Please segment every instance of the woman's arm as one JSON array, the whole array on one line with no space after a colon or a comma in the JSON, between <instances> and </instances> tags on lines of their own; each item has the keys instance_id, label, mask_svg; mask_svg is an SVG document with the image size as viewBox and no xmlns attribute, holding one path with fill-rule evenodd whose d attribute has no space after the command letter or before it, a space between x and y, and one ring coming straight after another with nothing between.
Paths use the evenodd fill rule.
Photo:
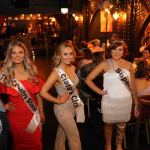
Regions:
<instances>
[{"instance_id":1,"label":"woman's arm","mask_svg":"<svg viewBox=\"0 0 150 150\"><path fill-rule=\"evenodd\" d=\"M53 96L49 93L49 91L58 80L59 77L56 71L54 69L51 74L50 74L48 78L44 84L40 92L40 95L45 99L51 102L59 104L63 103L67 100L69 99L69 95L66 93L65 93L61 96L57 97L57 98Z\"/></svg>"},{"instance_id":2,"label":"woman's arm","mask_svg":"<svg viewBox=\"0 0 150 150\"><path fill-rule=\"evenodd\" d=\"M104 91L98 87L96 85L93 81L101 72L102 74L102 71L104 71L106 67L106 63L104 62L103 62L99 64L94 70L90 72L85 81L85 82L92 90L100 95L105 95L106 93L106 91Z\"/></svg>"},{"instance_id":3,"label":"woman's arm","mask_svg":"<svg viewBox=\"0 0 150 150\"><path fill-rule=\"evenodd\" d=\"M137 104L138 102L137 95L137 91L136 93L137 89L136 91L135 80L135 73L133 65L131 63L130 72L130 90L133 100L134 104Z\"/></svg>"},{"instance_id":4,"label":"woman's arm","mask_svg":"<svg viewBox=\"0 0 150 150\"><path fill-rule=\"evenodd\" d=\"M137 91L136 93L137 89L136 91L135 80L135 73L133 65L131 63L130 72L130 90L132 97L134 105L134 116L137 117L139 116L139 112L138 107L139 105L137 95Z\"/></svg>"},{"instance_id":5,"label":"woman's arm","mask_svg":"<svg viewBox=\"0 0 150 150\"><path fill-rule=\"evenodd\" d=\"M36 97L38 105L40 116L40 118L42 125L45 121L45 117L43 105L43 101L42 97L38 94L36 94Z\"/></svg>"}]
</instances>

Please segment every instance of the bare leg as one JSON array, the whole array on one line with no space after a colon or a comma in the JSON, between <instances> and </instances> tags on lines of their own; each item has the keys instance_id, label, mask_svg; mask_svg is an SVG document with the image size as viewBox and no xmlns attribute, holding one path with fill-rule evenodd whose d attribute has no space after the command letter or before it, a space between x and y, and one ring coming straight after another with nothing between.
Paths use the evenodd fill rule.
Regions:
<instances>
[{"instance_id":1,"label":"bare leg","mask_svg":"<svg viewBox=\"0 0 150 150\"><path fill-rule=\"evenodd\" d=\"M113 124L111 124L105 123L104 128L105 144L105 150L111 150L112 134L113 130Z\"/></svg>"},{"instance_id":2,"label":"bare leg","mask_svg":"<svg viewBox=\"0 0 150 150\"><path fill-rule=\"evenodd\" d=\"M119 123L117 124L117 128L116 141L116 150L123 150L122 145L125 131L126 123Z\"/></svg>"}]
</instances>

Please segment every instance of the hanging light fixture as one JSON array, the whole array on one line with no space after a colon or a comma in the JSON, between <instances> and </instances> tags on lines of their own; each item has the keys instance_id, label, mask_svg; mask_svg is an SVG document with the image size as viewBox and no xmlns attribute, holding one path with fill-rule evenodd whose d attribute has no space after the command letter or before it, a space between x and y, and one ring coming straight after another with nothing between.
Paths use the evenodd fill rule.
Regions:
<instances>
[{"instance_id":1,"label":"hanging light fixture","mask_svg":"<svg viewBox=\"0 0 150 150\"><path fill-rule=\"evenodd\" d=\"M68 8L61 8L61 13L63 14L67 14L68 12Z\"/></svg>"},{"instance_id":2,"label":"hanging light fixture","mask_svg":"<svg viewBox=\"0 0 150 150\"><path fill-rule=\"evenodd\" d=\"M75 16L75 20L78 21L79 19L79 17L77 16Z\"/></svg>"},{"instance_id":3,"label":"hanging light fixture","mask_svg":"<svg viewBox=\"0 0 150 150\"><path fill-rule=\"evenodd\" d=\"M119 17L119 15L117 11L115 11L114 15L113 13L113 17L116 21Z\"/></svg>"}]
</instances>

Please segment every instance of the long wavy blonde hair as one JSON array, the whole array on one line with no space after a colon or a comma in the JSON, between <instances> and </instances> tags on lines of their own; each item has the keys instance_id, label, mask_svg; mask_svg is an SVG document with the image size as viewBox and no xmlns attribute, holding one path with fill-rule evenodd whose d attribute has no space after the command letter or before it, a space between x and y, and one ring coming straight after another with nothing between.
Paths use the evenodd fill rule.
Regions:
<instances>
[{"instance_id":1,"label":"long wavy blonde hair","mask_svg":"<svg viewBox=\"0 0 150 150\"><path fill-rule=\"evenodd\" d=\"M68 41L64 41L66 42L63 42L59 45L58 46L53 57L53 61L55 66L58 66L59 65L61 61L61 57L60 57L62 50L66 47L70 47L73 51L73 55L75 60L76 55L73 45Z\"/></svg>"},{"instance_id":2,"label":"long wavy blonde hair","mask_svg":"<svg viewBox=\"0 0 150 150\"><path fill-rule=\"evenodd\" d=\"M11 41L8 46L6 53L6 57L3 64L2 71L6 76L4 80L4 82L6 85L10 85L10 81L15 78L15 64L12 62L11 57L12 51L15 46L16 46L20 47L24 49L24 59L23 63L24 65L24 69L28 72L29 76L29 80L31 80L31 81L36 78L37 74L37 72L33 70L34 65L30 59L29 56L28 50L24 42L20 40L13 40L15 41Z\"/></svg>"}]
</instances>

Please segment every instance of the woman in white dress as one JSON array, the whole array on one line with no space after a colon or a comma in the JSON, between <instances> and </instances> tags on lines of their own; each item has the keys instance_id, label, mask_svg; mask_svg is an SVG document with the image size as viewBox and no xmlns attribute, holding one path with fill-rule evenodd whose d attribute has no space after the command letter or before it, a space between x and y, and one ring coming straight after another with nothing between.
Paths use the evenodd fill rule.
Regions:
<instances>
[{"instance_id":1,"label":"woman in white dress","mask_svg":"<svg viewBox=\"0 0 150 150\"><path fill-rule=\"evenodd\" d=\"M97 93L102 96L101 109L102 107L103 120L105 123L104 129L105 139L106 144L105 145L105 150L110 150L112 149L111 142L113 129L113 125L117 123L116 145L116 150L122 150L123 135L124 135L125 130L126 122L129 121L131 115L132 101L133 101L135 107L134 111L134 115L137 117L138 116L138 112L137 107L138 103L136 93L134 79L134 69L131 63L123 59L125 57L127 50L125 42L121 40L116 40L111 43L108 49L108 52L110 52L111 58L107 59L103 62L98 65L87 77L85 81L87 85ZM103 90L96 86L93 81L99 74L104 71L104 76L103 74L104 80L103 85L104 89Z\"/></svg>"}]
</instances>

